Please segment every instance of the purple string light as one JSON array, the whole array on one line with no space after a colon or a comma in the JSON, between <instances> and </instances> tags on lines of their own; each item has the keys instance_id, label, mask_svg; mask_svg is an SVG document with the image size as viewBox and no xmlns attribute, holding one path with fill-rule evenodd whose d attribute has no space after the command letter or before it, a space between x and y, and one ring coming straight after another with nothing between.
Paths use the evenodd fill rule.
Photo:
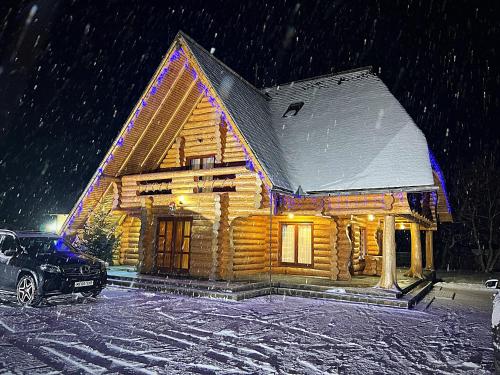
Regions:
<instances>
[{"instance_id":1,"label":"purple string light","mask_svg":"<svg viewBox=\"0 0 500 375\"><path fill-rule=\"evenodd\" d=\"M152 86L146 98L141 99L141 106L135 110L133 118L127 125L125 134L119 137L115 144L115 149L124 145L124 136L130 133L134 126L134 120L138 118L142 108L146 107L148 103L148 99L157 93L158 88L165 78L169 71L169 65L183 56L187 58L183 66L188 70L195 81L198 77L198 74L194 67L190 66L189 61L182 48L178 48L170 57L167 65L162 69L157 78L156 85ZM210 104L220 116L222 123L234 137L238 144L242 144L229 121L227 116L218 103L214 96L210 94L208 87L198 80L197 85L198 91L207 98ZM102 165L98 170L94 179L84 195L89 196L94 190L94 186L98 184L100 179L104 172L103 167L107 165L114 159L113 150L105 160ZM68 221L68 226L71 226L75 220L75 215L80 216L83 210L83 201L79 202L76 212L72 215ZM246 148L242 146L243 152L247 161L247 166L252 172L256 169ZM265 182L265 178L263 173L260 169L257 173L261 181ZM271 191L270 187L265 184L266 188Z\"/></svg>"},{"instance_id":2,"label":"purple string light","mask_svg":"<svg viewBox=\"0 0 500 375\"><path fill-rule=\"evenodd\" d=\"M443 191L447 208L450 213L452 212L451 206L449 203L448 198L448 194L446 188L445 181L442 170L441 169L433 153L429 150L429 157L431 164L432 168L436 173L441 184Z\"/></svg>"}]
</instances>

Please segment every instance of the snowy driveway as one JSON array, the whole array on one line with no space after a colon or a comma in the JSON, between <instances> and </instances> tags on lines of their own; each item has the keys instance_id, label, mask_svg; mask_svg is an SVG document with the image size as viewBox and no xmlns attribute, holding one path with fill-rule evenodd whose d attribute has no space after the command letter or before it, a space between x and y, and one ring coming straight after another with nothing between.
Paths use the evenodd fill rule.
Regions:
<instances>
[{"instance_id":1,"label":"snowy driveway","mask_svg":"<svg viewBox=\"0 0 500 375\"><path fill-rule=\"evenodd\" d=\"M22 309L2 298L0 306L0 372L35 373L127 373L132 374L175 373L197 373L236 374L240 373L381 374L391 373L408 374L491 373L493 358L490 329L490 294L457 290L457 299L449 300L442 292L425 312L401 310L302 298L262 297L241 302L228 302L109 287L97 301L77 301L73 298L55 301L48 307Z\"/></svg>"}]
</instances>

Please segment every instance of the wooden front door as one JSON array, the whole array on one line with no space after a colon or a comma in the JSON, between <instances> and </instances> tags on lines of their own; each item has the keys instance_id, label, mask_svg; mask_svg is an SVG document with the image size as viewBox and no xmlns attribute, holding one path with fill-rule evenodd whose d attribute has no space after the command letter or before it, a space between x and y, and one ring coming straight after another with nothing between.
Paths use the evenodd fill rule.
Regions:
<instances>
[{"instance_id":1,"label":"wooden front door","mask_svg":"<svg viewBox=\"0 0 500 375\"><path fill-rule=\"evenodd\" d=\"M158 220L156 247L156 269L160 272L186 272L189 270L190 256L190 244L191 224L192 222L190 218L162 218Z\"/></svg>"}]
</instances>

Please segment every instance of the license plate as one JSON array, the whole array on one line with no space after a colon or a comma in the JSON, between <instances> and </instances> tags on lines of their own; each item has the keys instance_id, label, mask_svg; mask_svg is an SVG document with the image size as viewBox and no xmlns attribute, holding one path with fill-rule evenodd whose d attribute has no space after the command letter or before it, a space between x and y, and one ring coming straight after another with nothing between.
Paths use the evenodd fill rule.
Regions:
<instances>
[{"instance_id":1,"label":"license plate","mask_svg":"<svg viewBox=\"0 0 500 375\"><path fill-rule=\"evenodd\" d=\"M85 281L75 282L75 287L81 287L92 286L94 283L94 281L92 280L88 281Z\"/></svg>"}]
</instances>

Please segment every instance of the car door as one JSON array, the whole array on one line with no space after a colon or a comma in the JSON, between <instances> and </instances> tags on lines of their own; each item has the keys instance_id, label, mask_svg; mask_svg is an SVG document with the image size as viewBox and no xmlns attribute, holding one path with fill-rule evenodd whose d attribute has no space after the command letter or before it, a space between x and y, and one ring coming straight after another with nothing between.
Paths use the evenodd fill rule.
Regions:
<instances>
[{"instance_id":1,"label":"car door","mask_svg":"<svg viewBox=\"0 0 500 375\"><path fill-rule=\"evenodd\" d=\"M0 287L5 290L15 290L16 286L17 276L19 268L16 264L15 259L19 254L17 250L17 243L15 237L9 234L4 234L3 237L0 248L0 283ZM5 254L11 250L16 250L13 254Z\"/></svg>"}]
</instances>

